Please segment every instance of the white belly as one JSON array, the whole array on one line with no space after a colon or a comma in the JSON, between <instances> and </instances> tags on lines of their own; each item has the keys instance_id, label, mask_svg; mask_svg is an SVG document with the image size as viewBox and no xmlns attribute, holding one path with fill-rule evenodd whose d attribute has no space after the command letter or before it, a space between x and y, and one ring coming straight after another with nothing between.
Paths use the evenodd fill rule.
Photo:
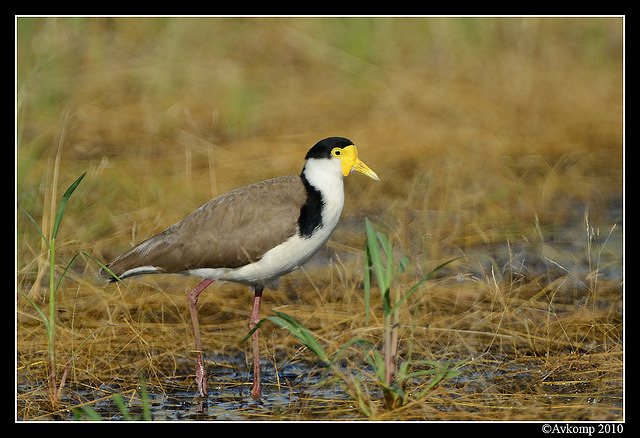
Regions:
<instances>
[{"instance_id":1,"label":"white belly","mask_svg":"<svg viewBox=\"0 0 640 438\"><path fill-rule=\"evenodd\" d=\"M259 284L270 287L275 287L280 277L298 268L308 261L328 240L336 227L341 215L344 203L343 191L339 190L334 193L333 199L325 197L325 203L322 215L322 226L316 230L309 238L302 237L297 233L281 244L265 253L261 259L253 263L237 268L202 268L188 271L184 274L217 280L231 281L249 285ZM341 195L336 197L335 193Z\"/></svg>"}]
</instances>

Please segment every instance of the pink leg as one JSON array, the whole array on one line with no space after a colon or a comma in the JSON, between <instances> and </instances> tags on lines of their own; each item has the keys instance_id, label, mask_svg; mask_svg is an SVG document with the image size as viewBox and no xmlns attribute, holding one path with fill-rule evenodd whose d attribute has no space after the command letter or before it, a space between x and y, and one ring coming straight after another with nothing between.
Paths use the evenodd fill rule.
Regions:
<instances>
[{"instance_id":1,"label":"pink leg","mask_svg":"<svg viewBox=\"0 0 640 438\"><path fill-rule=\"evenodd\" d=\"M197 359L196 374L196 381L200 395L205 398L208 394L206 380L206 370L204 365L202 356L203 352L201 344L200 335L199 324L196 305L200 293L215 280L207 279L201 282L187 294L189 308L193 325L196 348Z\"/></svg>"},{"instance_id":2,"label":"pink leg","mask_svg":"<svg viewBox=\"0 0 640 438\"><path fill-rule=\"evenodd\" d=\"M259 353L259 340L258 329L252 335L253 362L254 368L253 379L253 383L251 391L251 395L254 400L259 399L261 394L260 387L260 376ZM263 286L258 286L254 288L254 298L252 310L250 318L249 329L253 329L260 320L258 314L260 305L262 298Z\"/></svg>"}]
</instances>

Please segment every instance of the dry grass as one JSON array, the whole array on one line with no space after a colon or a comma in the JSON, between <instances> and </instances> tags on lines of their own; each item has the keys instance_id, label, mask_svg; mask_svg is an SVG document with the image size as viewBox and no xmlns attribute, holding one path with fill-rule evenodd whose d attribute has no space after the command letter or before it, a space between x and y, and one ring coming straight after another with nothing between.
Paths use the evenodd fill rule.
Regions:
<instances>
[{"instance_id":1,"label":"dry grass","mask_svg":"<svg viewBox=\"0 0 640 438\"><path fill-rule=\"evenodd\" d=\"M213 196L257 180L299 172L307 146L328 135L346 135L358 144L362 159L382 177L379 184L353 175L347 181L347 203L342 223L321 258L283 279L281 290L266 293L264 316L273 308L291 314L311 328L330 350L357 335L376 342L380 333L364 328L361 289L365 215L369 216L413 262L414 277L453 256L462 256L407 307L402 345L407 346L414 325L413 353L430 360L473 358L458 380L439 386L423 399L388 413L380 408L377 419L480 420L618 420L623 418L622 175L622 19L18 19L17 200L46 229L52 220L51 203L83 171L89 172L71 200L62 225L56 256L65 263L80 249L106 261L139 240L164 229ZM128 282L128 288L101 284L94 263L77 264L58 297L58 361L62 364L87 336L91 336L72 364L67 395L69 406L81 402L73 390L132 389L143 370L155 394L166 392L168 380L192 384L192 338L184 294L198 280L158 276ZM29 303L17 296L17 419L58 418L44 399L46 332ZM200 310L205 349L214 357L234 357L243 351L251 296L242 286L216 284L201 299ZM17 289L44 305L47 265L41 237L20 211L17 215ZM255 417L294 419L361 417L351 408L311 398L276 414L264 407ZM263 340L270 361L296 356L296 340L265 325Z\"/></svg>"}]
</instances>

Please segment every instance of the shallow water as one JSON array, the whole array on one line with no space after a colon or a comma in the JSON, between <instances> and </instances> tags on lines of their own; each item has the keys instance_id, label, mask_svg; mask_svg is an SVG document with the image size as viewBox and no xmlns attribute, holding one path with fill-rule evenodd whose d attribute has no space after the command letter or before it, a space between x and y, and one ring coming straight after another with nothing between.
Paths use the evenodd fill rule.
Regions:
<instances>
[{"instance_id":1,"label":"shallow water","mask_svg":"<svg viewBox=\"0 0 640 438\"><path fill-rule=\"evenodd\" d=\"M192 379L188 377L164 380L160 392L157 386L149 388L149 402L151 419L157 421L251 421L274 420L286 421L307 420L367 420L340 385L322 379L324 368L321 364L303 361L288 363L276 373L274 367L266 361L262 361L262 397L257 402L250 397L251 376L242 356L233 358L224 358L228 363L221 367L210 363L220 363L223 358L208 361L209 379L209 396L204 400L196 395L197 391ZM438 391L425 402L441 415L407 417L411 420L462 420L487 419L485 411L510 409L527 415L528 409L542 409L550 417L539 418L539 413L530 415L529 420L567 419L561 411L566 410L596 412L599 419L618 420L622 418L623 403L619 384L606 385L599 381L597 369L586 373L573 370L556 370L551 373L540 358L525 358L517 361L505 356L501 359L472 361L460 369L460 374L441 383ZM79 399L93 407L104 420L121 421L125 418L108 394L118 394L119 388L103 386L92 390L68 388L74 399L70 406L77 406ZM133 394L123 393L129 415L136 420L143 419L143 407L140 392ZM56 416L45 418L62 420L87 419L86 415L77 409L60 411ZM376 388L368 387L371 400L381 400L381 394Z\"/></svg>"},{"instance_id":2,"label":"shallow water","mask_svg":"<svg viewBox=\"0 0 640 438\"><path fill-rule=\"evenodd\" d=\"M253 400L250 395L251 381L250 367L246 367L243 356L232 358L216 358L213 362L227 361L224 366L211 365L208 359L208 398L198 397L194 378L179 378L162 381L162 391L148 387L151 416L153 420L167 421L186 420L218 420L222 421L253 420L296 420L295 409L304 410L304 419L308 419L311 413L316 420L326 417L333 419L359 417L348 396L338 384L320 384L324 369L319 365L307 362L296 362L287 365L276 373L272 363L261 361L262 385L262 397L258 400ZM77 397L90 404L104 419L119 421L124 418L117 405L107 394L118 394L118 388L103 386L94 391L74 390L74 405L78 406ZM143 405L140 391L133 398L130 394L122 396L127 402L129 414L135 419L142 419ZM61 419L88 419L87 415L78 410L61 412ZM335 411L339 406L344 410L342 414Z\"/></svg>"}]
</instances>

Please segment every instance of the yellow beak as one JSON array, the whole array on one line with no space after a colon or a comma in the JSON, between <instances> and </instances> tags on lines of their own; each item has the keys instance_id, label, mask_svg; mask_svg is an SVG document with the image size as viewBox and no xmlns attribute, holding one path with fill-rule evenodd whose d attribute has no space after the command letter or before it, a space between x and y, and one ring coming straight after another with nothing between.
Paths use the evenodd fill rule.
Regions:
<instances>
[{"instance_id":1,"label":"yellow beak","mask_svg":"<svg viewBox=\"0 0 640 438\"><path fill-rule=\"evenodd\" d=\"M380 180L376 173L360 160L359 161L357 148L353 145L350 145L343 148L340 157L342 163L342 167L343 175L345 176L349 175L352 171L356 171L364 174L375 180Z\"/></svg>"}]
</instances>

